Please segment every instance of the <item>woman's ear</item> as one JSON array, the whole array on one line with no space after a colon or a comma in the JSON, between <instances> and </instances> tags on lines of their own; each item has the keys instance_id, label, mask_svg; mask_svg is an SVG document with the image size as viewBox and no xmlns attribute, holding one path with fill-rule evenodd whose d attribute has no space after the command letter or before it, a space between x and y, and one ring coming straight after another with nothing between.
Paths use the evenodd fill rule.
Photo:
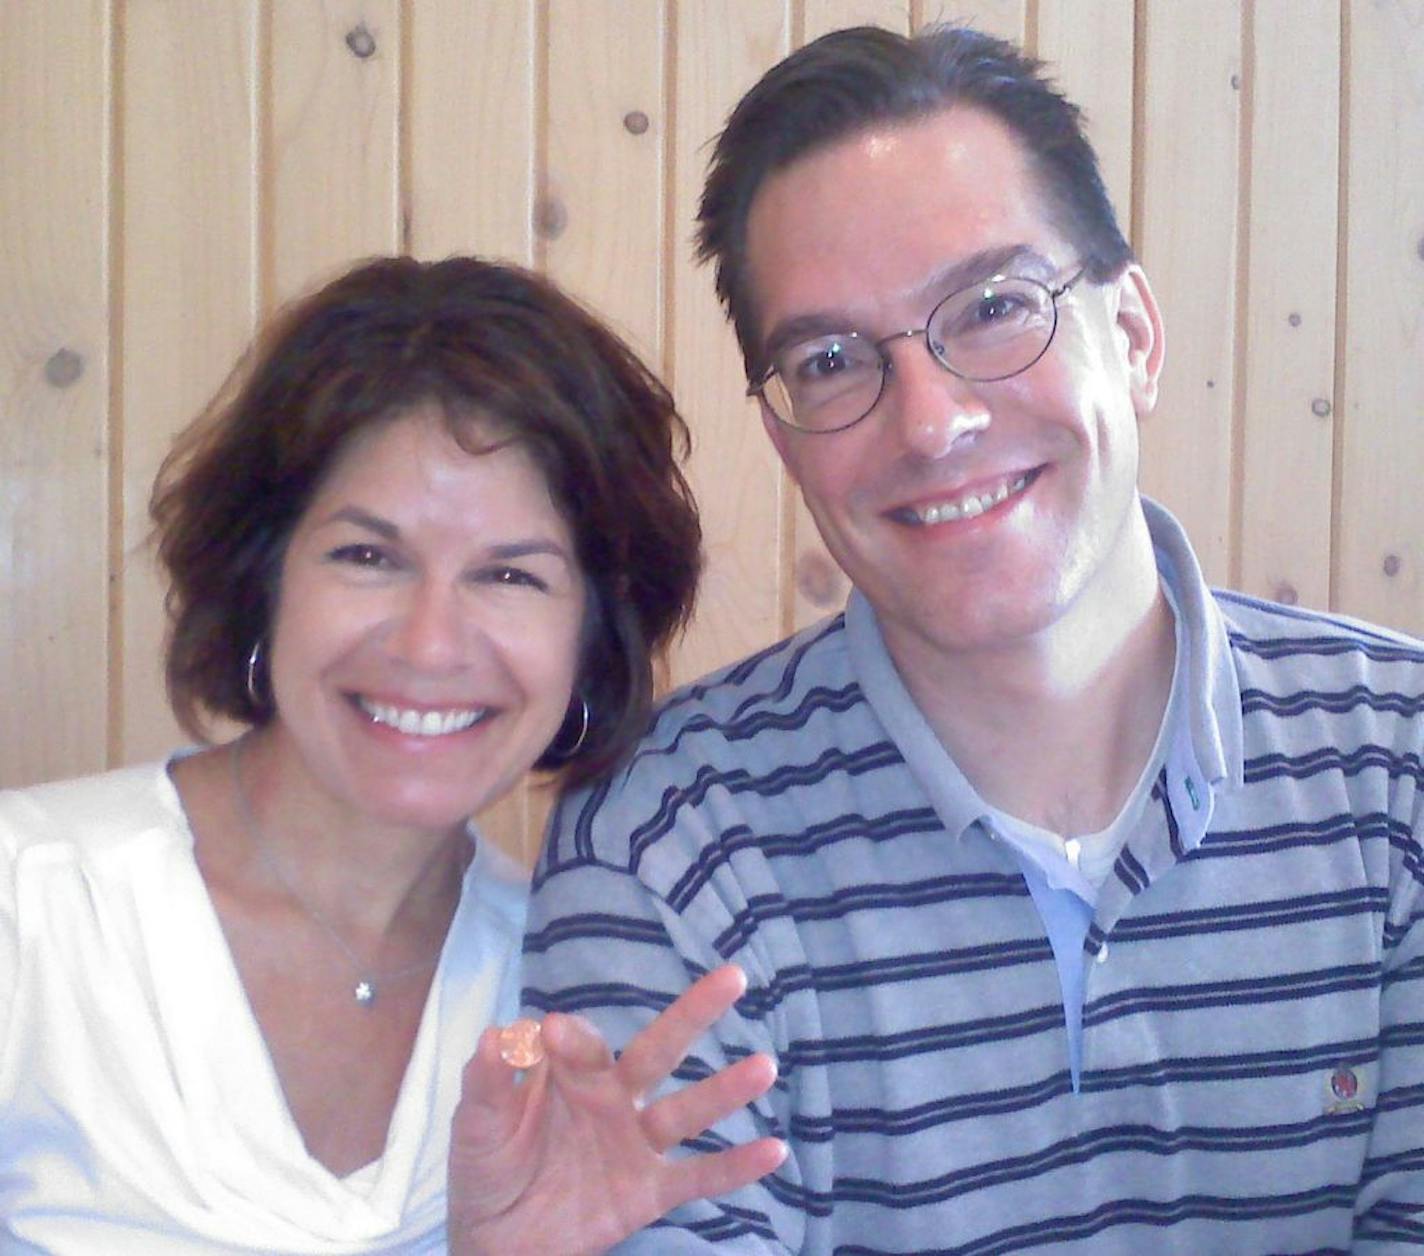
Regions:
<instances>
[{"instance_id":1,"label":"woman's ear","mask_svg":"<svg viewBox=\"0 0 1424 1256\"><path fill-rule=\"evenodd\" d=\"M1157 401L1158 383L1164 360L1165 340L1161 314L1145 272L1135 263L1128 266L1118 280L1116 323L1125 336L1130 388L1133 402L1139 421L1151 412Z\"/></svg>"}]
</instances>

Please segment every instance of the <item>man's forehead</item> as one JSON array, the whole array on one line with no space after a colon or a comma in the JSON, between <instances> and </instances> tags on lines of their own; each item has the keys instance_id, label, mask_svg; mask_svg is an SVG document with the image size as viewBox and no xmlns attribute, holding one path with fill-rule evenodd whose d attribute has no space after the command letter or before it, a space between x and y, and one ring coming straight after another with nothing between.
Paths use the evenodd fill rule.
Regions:
<instances>
[{"instance_id":1,"label":"man's forehead","mask_svg":"<svg viewBox=\"0 0 1424 1256\"><path fill-rule=\"evenodd\" d=\"M767 322L840 311L850 315L863 294L868 307L878 297L916 301L1009 269L1029 277L1048 278L1066 261L1064 243L1044 206L1021 141L1000 120L978 109L957 106L927 116L868 127L810 153L768 177L751 203L747 221L746 262L760 339L772 331Z\"/></svg>"}]
</instances>

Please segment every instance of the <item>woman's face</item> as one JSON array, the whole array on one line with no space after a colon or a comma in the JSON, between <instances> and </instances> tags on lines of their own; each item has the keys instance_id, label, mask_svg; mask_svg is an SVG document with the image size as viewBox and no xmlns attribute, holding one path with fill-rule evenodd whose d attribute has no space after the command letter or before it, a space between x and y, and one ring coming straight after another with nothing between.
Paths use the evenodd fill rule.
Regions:
<instances>
[{"instance_id":1,"label":"woman's face","mask_svg":"<svg viewBox=\"0 0 1424 1256\"><path fill-rule=\"evenodd\" d=\"M517 443L474 456L455 443L432 408L419 408L357 436L336 460L292 535L282 564L279 602L270 637L272 682L277 714L271 727L308 779L339 806L382 823L434 831L458 824L509 790L552 740L569 704L576 674L586 594L570 529L555 507L541 472Z\"/></svg>"}]
</instances>

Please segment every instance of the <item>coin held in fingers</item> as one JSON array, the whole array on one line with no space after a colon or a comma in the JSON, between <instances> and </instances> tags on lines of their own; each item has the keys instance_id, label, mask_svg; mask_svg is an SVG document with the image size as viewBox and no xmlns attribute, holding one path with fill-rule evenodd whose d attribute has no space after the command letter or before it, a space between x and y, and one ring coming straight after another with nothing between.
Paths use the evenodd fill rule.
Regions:
<instances>
[{"instance_id":1,"label":"coin held in fingers","mask_svg":"<svg viewBox=\"0 0 1424 1256\"><path fill-rule=\"evenodd\" d=\"M504 1062L514 1069L531 1069L544 1059L545 1053L543 1047L539 1022L522 1017L499 1030L499 1053Z\"/></svg>"}]
</instances>

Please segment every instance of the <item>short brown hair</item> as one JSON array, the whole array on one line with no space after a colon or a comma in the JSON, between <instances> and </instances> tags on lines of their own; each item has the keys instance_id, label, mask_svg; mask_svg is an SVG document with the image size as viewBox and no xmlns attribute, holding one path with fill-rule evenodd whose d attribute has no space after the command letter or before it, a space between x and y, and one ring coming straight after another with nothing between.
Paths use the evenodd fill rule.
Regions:
<instances>
[{"instance_id":1,"label":"short brown hair","mask_svg":"<svg viewBox=\"0 0 1424 1256\"><path fill-rule=\"evenodd\" d=\"M746 268L746 226L753 200L767 178L802 158L876 125L918 121L959 105L976 108L999 120L1023 145L1048 205L1096 283L1116 277L1133 258L1101 179L1096 155L1084 134L1081 111L1049 81L1043 64L1006 41L969 28L935 24L910 38L872 25L834 31L802 47L771 68L738 102L716 142L699 209L698 259L715 263L716 288L735 327L749 379L762 373L760 335Z\"/></svg>"},{"instance_id":2,"label":"short brown hair","mask_svg":"<svg viewBox=\"0 0 1424 1256\"><path fill-rule=\"evenodd\" d=\"M688 453L688 432L666 389L620 338L543 277L519 268L461 256L430 264L403 257L368 261L279 313L267 326L216 398L178 440L159 472L150 505L162 563L169 578L166 672L170 701L185 730L199 737L209 715L261 726L275 714L268 694L250 695L246 668L252 645L268 635L285 546L330 466L355 434L430 402L442 411L451 434L475 455L489 446L472 440L470 420L488 417L532 455L570 527L590 596L576 691L590 708L587 732L574 754L547 751L536 766L559 771L567 785L591 780L621 760L646 727L653 690L653 660L690 616L700 565L700 527L692 495L677 462Z\"/></svg>"}]
</instances>

